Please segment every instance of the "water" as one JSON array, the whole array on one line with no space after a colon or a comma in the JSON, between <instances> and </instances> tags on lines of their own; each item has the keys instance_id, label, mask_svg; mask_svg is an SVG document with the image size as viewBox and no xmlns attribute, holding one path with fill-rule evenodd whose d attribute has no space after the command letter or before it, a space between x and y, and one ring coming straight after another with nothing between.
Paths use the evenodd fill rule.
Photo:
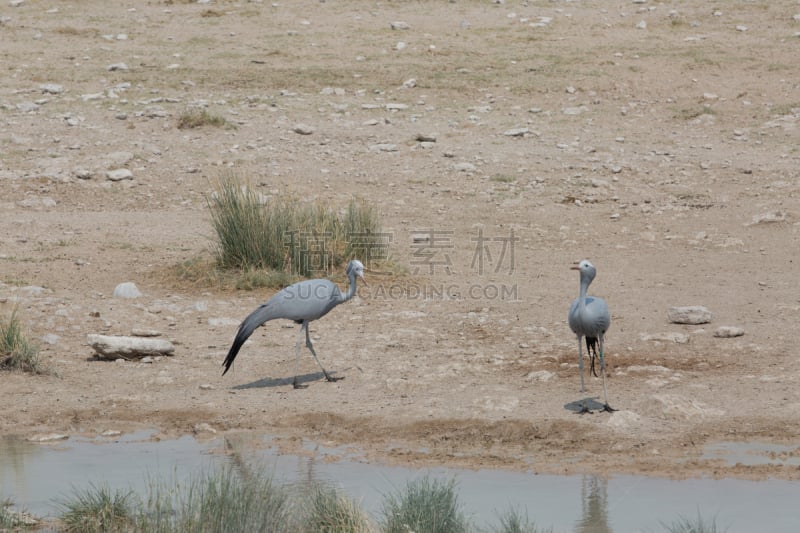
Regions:
<instances>
[{"instance_id":1,"label":"water","mask_svg":"<svg viewBox=\"0 0 800 533\"><path fill-rule=\"evenodd\" d=\"M706 519L715 518L718 526L732 533L769 530L775 533L800 531L800 516L796 502L800 500L800 482L773 480L759 482L731 479L671 480L638 476L561 476L491 470L469 470L445 468L417 469L365 464L353 450L320 448L312 443L306 445L318 452L313 456L279 455L268 446L269 439L233 442L246 460L272 469L277 480L292 483L315 479L338 487L361 503L362 507L377 516L384 496L403 488L408 480L428 475L445 480L456 479L459 499L477 525L498 525L498 514L512 507L523 510L542 527L553 527L555 531L610 532L663 531L661 523L670 523L680 516L695 518L699 510ZM153 440L150 432L119 437L90 439L75 437L55 443L41 444L0 436L0 499L11 498L17 506L40 516L55 516L59 511L53 500L71 495L74 488L88 488L90 483L143 492L150 480L173 481L225 464L230 458L221 452L230 442L218 437L205 442L189 437L171 440ZM750 449L710 447L708 454L752 454ZM773 454L787 451L768 448Z\"/></svg>"}]
</instances>

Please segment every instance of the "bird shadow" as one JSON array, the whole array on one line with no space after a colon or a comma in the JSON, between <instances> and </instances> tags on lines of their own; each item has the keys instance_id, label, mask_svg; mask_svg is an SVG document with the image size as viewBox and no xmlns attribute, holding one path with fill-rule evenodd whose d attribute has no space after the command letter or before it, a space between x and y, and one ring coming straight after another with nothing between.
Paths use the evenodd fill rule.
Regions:
<instances>
[{"instance_id":1,"label":"bird shadow","mask_svg":"<svg viewBox=\"0 0 800 533\"><path fill-rule=\"evenodd\" d=\"M232 389L237 390L243 390L259 388L271 388L292 385L294 381L294 377L288 377L284 378L264 378L248 383L233 386ZM315 381L324 380L325 378L322 372L297 375L297 382L300 388L304 388L304 383ZM335 381L344 378L335 376L335 372L328 372Z\"/></svg>"},{"instance_id":2,"label":"bird shadow","mask_svg":"<svg viewBox=\"0 0 800 533\"><path fill-rule=\"evenodd\" d=\"M585 398L573 401L564 405L564 408L575 413L580 414L586 413L588 408L588 412L599 411L605 410L605 404L599 402L592 398Z\"/></svg>"}]
</instances>

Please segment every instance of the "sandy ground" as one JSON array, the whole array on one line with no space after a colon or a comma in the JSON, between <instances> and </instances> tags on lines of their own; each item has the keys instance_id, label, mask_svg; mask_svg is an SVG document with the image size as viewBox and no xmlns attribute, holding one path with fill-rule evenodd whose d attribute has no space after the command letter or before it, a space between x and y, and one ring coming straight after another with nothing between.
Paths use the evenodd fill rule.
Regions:
<instances>
[{"instance_id":1,"label":"sandy ground","mask_svg":"<svg viewBox=\"0 0 800 533\"><path fill-rule=\"evenodd\" d=\"M90 434L155 426L163 435L269 433L286 452L300 450L304 440L354 447L373 461L526 469L543 472L800 479L800 469L787 463L799 454L800 374L795 341L800 309L798 286L800 91L796 74L800 6L792 0L747 3L558 1L365 2L352 0L264 2L40 2L28 0L0 7L3 74L0 78L0 312L5 319L16 306L54 376L2 372L0 433L17 435ZM265 196L286 193L343 206L355 194L380 208L393 260L406 274L369 273L358 297L312 325L312 337L325 367L344 379L328 384L306 351L300 359L302 390L291 389L296 326L274 322L256 332L224 379L220 366L240 320L272 294L269 290L239 291L176 279L177 264L210 260L213 241L206 197L225 173L236 173ZM572 263L588 256L599 269L590 293L607 298L613 317L607 340L609 402L618 412L580 415L571 410L580 398L576 341L566 325L567 308L579 289ZM86 334L127 334L136 329L154 329L176 344L176 354L149 363L97 361ZM767 457L772 465L744 466L706 455L708 445L727 441L782 444L787 452ZM669 307L704 304L715 314L711 324L684 326L667 322ZM227 119L229 127L177 128L180 115L198 106ZM112 297L115 285L134 281L144 295L133 300ZM743 327L745 335L728 339L713 336L719 326ZM133 179L110 181L107 170L129 169ZM589 378L589 396L602 400L601 380Z\"/></svg>"}]
</instances>

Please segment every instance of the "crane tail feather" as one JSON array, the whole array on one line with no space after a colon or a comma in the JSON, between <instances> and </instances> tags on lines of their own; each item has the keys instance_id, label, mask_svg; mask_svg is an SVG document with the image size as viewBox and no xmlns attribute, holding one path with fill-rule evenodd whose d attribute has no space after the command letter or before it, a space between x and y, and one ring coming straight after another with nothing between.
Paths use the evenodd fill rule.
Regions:
<instances>
[{"instance_id":1,"label":"crane tail feather","mask_svg":"<svg viewBox=\"0 0 800 533\"><path fill-rule=\"evenodd\" d=\"M225 368L222 374L224 376L232 365L242 346L255 330L269 320L273 319L270 313L270 309L267 304L263 304L245 318L242 322L226 357L222 365Z\"/></svg>"}]
</instances>

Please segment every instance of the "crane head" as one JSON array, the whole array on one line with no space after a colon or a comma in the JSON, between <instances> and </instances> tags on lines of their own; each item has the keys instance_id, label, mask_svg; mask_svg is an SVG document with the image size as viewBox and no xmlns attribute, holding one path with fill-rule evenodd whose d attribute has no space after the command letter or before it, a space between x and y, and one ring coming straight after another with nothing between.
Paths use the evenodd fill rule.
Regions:
<instances>
[{"instance_id":1,"label":"crane head","mask_svg":"<svg viewBox=\"0 0 800 533\"><path fill-rule=\"evenodd\" d=\"M365 267L360 261L356 259L352 259L348 264L346 268L346 273L351 279L355 276L359 276L366 285L366 283L364 276Z\"/></svg>"},{"instance_id":2,"label":"crane head","mask_svg":"<svg viewBox=\"0 0 800 533\"><path fill-rule=\"evenodd\" d=\"M592 263L589 260L585 259L579 262L574 263L571 269L580 271L582 277L587 276L592 280L596 274L596 269Z\"/></svg>"}]
</instances>

